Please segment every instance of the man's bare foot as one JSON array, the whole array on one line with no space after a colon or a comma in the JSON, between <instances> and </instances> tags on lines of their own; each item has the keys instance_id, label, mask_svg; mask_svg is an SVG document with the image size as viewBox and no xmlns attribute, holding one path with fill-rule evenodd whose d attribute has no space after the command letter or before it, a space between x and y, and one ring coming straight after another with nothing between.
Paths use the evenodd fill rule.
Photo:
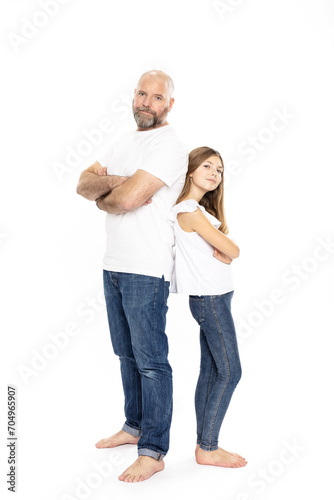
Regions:
<instances>
[{"instance_id":1,"label":"man's bare foot","mask_svg":"<svg viewBox=\"0 0 334 500\"><path fill-rule=\"evenodd\" d=\"M151 457L147 456L139 456L137 460L128 468L120 475L118 479L125 482L140 482L149 479L154 473L164 470L164 461L158 461Z\"/></svg>"},{"instance_id":2,"label":"man's bare foot","mask_svg":"<svg viewBox=\"0 0 334 500\"><path fill-rule=\"evenodd\" d=\"M227 452L220 448L214 451L205 451L198 447L196 450L196 462L201 465L211 465L215 466L236 468L243 467L248 463L245 459L238 455Z\"/></svg>"},{"instance_id":3,"label":"man's bare foot","mask_svg":"<svg viewBox=\"0 0 334 500\"><path fill-rule=\"evenodd\" d=\"M102 439L94 445L98 448L113 448L121 445L128 444L137 444L139 440L139 437L136 437L122 430L108 438Z\"/></svg>"},{"instance_id":4,"label":"man's bare foot","mask_svg":"<svg viewBox=\"0 0 334 500\"><path fill-rule=\"evenodd\" d=\"M239 458L245 460L245 458L238 454L233 452L230 452L226 450L219 447L219 449L226 453ZM197 454L199 447L198 443L196 446L195 455Z\"/></svg>"}]
</instances>

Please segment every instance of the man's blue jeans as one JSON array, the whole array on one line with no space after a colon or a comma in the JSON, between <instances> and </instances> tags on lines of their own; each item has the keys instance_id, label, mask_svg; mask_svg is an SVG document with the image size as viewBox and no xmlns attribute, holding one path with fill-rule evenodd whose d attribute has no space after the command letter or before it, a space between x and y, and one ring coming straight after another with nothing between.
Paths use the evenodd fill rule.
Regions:
<instances>
[{"instance_id":1,"label":"man's blue jeans","mask_svg":"<svg viewBox=\"0 0 334 500\"><path fill-rule=\"evenodd\" d=\"M123 430L135 436L140 436L138 444L138 454L152 457L160 461L167 453L169 446L169 436L172 414L172 370L168 361L168 341L165 333L167 306L167 301L169 293L169 283L163 278L108 271L104 270L103 274L105 295L111 339L114 352L119 357L123 387L125 398L125 415L126 419Z\"/></svg>"},{"instance_id":2,"label":"man's blue jeans","mask_svg":"<svg viewBox=\"0 0 334 500\"><path fill-rule=\"evenodd\" d=\"M233 291L222 295L206 296L189 296L190 311L200 326L200 337L201 357L200 372L196 389L195 404L197 423L197 442L203 450L210 451L217 450L219 433L223 420L235 388L241 377L241 368L235 329L231 311L231 300L233 295Z\"/></svg>"}]
</instances>

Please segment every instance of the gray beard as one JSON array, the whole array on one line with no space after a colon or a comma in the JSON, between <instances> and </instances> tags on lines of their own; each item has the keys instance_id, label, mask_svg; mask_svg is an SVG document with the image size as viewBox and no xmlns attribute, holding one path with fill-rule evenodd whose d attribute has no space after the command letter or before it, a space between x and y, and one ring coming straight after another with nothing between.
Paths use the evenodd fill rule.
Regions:
<instances>
[{"instance_id":1,"label":"gray beard","mask_svg":"<svg viewBox=\"0 0 334 500\"><path fill-rule=\"evenodd\" d=\"M138 111L133 107L133 115L138 127L144 129L156 128L163 124L168 113L168 108L167 106L162 114L163 115L158 116L155 114L147 115L143 114Z\"/></svg>"},{"instance_id":2,"label":"gray beard","mask_svg":"<svg viewBox=\"0 0 334 500\"><path fill-rule=\"evenodd\" d=\"M147 129L148 128L153 127L156 125L157 119L156 115L145 115L137 111L138 112L134 112L134 118L139 128Z\"/></svg>"}]
</instances>

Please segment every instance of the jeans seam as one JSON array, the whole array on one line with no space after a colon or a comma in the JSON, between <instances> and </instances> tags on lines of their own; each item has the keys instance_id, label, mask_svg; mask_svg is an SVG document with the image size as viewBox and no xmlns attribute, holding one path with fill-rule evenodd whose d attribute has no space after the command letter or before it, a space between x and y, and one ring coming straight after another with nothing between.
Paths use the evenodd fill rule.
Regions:
<instances>
[{"instance_id":1,"label":"jeans seam","mask_svg":"<svg viewBox=\"0 0 334 500\"><path fill-rule=\"evenodd\" d=\"M221 329L218 320L217 315L215 310L213 297L210 297L210 301L213 313L220 336L223 349L224 353L224 356L227 368L228 374L226 382L222 390L216 406L215 413L213 417L213 419L210 434L210 449L212 445L211 441L212 439L213 430L218 411L219 406L224 393L226 389L230 379L230 370L228 360L227 358L225 344L223 338Z\"/></svg>"},{"instance_id":2,"label":"jeans seam","mask_svg":"<svg viewBox=\"0 0 334 500\"><path fill-rule=\"evenodd\" d=\"M167 283L163 274L162 278L163 288L164 300L164 304L167 305L166 290L166 285Z\"/></svg>"},{"instance_id":3,"label":"jeans seam","mask_svg":"<svg viewBox=\"0 0 334 500\"><path fill-rule=\"evenodd\" d=\"M154 292L153 309L153 315L152 313L153 319L153 327L154 343L156 355L157 355L158 351L156 335L155 334L157 327L156 308L157 300L157 296L159 279L155 279L155 288Z\"/></svg>"},{"instance_id":4,"label":"jeans seam","mask_svg":"<svg viewBox=\"0 0 334 500\"><path fill-rule=\"evenodd\" d=\"M213 370L213 362L211 365L210 377L208 385L207 393L206 404L209 398L210 385L211 385ZM204 421L203 419L202 426L200 440L202 440L203 431L203 427Z\"/></svg>"}]
</instances>

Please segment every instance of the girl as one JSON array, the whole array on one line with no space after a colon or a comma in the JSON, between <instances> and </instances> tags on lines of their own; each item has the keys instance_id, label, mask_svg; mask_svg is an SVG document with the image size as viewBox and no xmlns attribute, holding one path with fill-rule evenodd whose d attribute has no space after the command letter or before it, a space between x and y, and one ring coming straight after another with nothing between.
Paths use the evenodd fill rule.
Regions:
<instances>
[{"instance_id":1,"label":"girl","mask_svg":"<svg viewBox=\"0 0 334 500\"><path fill-rule=\"evenodd\" d=\"M235 330L231 312L231 302L233 291L230 263L239 256L239 247L227 236L228 228L225 220L223 198L223 163L220 153L206 146L192 150L189 156L189 164L184 187L171 213L175 237L175 265L171 288L172 292L189 294L189 301L191 313L200 326L201 362L195 397L197 432L196 462L200 464L227 467L241 467L247 464L246 460L238 454L228 452L218 447L218 438L220 429L234 390L241 377L241 369Z\"/></svg>"}]
</instances>

